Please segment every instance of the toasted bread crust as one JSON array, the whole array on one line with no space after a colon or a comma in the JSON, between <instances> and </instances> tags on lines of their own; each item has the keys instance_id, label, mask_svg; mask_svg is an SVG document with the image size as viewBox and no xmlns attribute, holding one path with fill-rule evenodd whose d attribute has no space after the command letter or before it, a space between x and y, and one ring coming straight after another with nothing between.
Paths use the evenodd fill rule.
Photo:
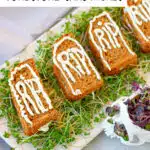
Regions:
<instances>
[{"instance_id":1,"label":"toasted bread crust","mask_svg":"<svg viewBox=\"0 0 150 150\"><path fill-rule=\"evenodd\" d=\"M56 66L54 64L53 68L54 74L57 79L57 80L59 84L59 85L63 91L65 95L67 98L68 99L74 101L79 100L83 98L87 95L91 93L93 91L97 90L101 87L102 87L104 83L103 84L103 80L98 81L95 85L95 87L91 87L91 88L83 92L82 95L74 96L76 95L71 94L71 92L67 86L65 88L64 84L67 84L62 82L64 80L65 80Z\"/></svg>"},{"instance_id":2,"label":"toasted bread crust","mask_svg":"<svg viewBox=\"0 0 150 150\"><path fill-rule=\"evenodd\" d=\"M108 67L106 67L106 65L103 61L100 55L100 52L99 51L93 42L92 42L89 31L90 27L90 26L89 24L88 30L88 34L89 44L92 52L96 58L98 63L99 63L100 68L104 74L111 75L115 75L121 72L122 70L132 66L135 66L137 63L137 56L134 52L134 55L130 54L127 50L127 48L123 45L121 45L121 48L117 50L120 51L124 50L123 49L125 50L122 55L122 57L120 54L119 58L116 59L117 54L116 56L117 51L114 48L114 58L117 61L112 61L111 68L111 70L108 69ZM107 53L104 52L102 53L106 55L108 60L109 60L108 56L109 54L109 49ZM112 60L113 58L109 58ZM112 49L110 50L111 52L112 50ZM124 36L123 38L125 39ZM125 41L127 42L126 39ZM111 55L112 57L112 54Z\"/></svg>"},{"instance_id":3,"label":"toasted bread crust","mask_svg":"<svg viewBox=\"0 0 150 150\"><path fill-rule=\"evenodd\" d=\"M133 31L134 35L139 42L141 47L141 51L144 53L150 53L150 40L148 41L145 40L140 33L134 26L134 24L128 12L124 10L126 9L125 7L124 9L123 19L126 24L130 29L131 30ZM142 32L145 34L145 33L150 34L150 21L146 22L143 22L141 27L140 27ZM142 3L142 0L138 0L137 3L128 4L129 8L131 6L137 6Z\"/></svg>"},{"instance_id":4,"label":"toasted bread crust","mask_svg":"<svg viewBox=\"0 0 150 150\"><path fill-rule=\"evenodd\" d=\"M136 3L135 0L127 0L127 3L129 6L136 5L140 4L142 0L136 0Z\"/></svg>"},{"instance_id":5,"label":"toasted bread crust","mask_svg":"<svg viewBox=\"0 0 150 150\"><path fill-rule=\"evenodd\" d=\"M124 57L122 60L117 62L117 64L115 64L111 67L111 71L105 66L101 60L99 53L97 49L93 43L92 43L90 39L89 38L89 42L92 52L96 58L100 65L99 65L102 72L107 75L115 75L119 74L122 70L127 68L129 67L133 67L137 65L137 55L128 55L128 57Z\"/></svg>"},{"instance_id":6,"label":"toasted bread crust","mask_svg":"<svg viewBox=\"0 0 150 150\"><path fill-rule=\"evenodd\" d=\"M20 107L19 107L14 95L14 94L11 90L12 100L14 105L16 109L21 122L22 126L23 129L25 134L29 136L34 134L38 132L38 129L46 124L52 120L57 120L59 117L59 112L54 109L49 110L49 111L38 115L34 117L33 116L32 122L32 126L26 122L24 118L21 115ZM18 67L24 64L29 64L32 68L38 77L39 75L37 69L35 67L35 63L33 59L29 59L21 63L16 67ZM43 83L40 80L41 84ZM13 68L12 72L14 70ZM45 88L44 90L46 91Z\"/></svg>"},{"instance_id":7,"label":"toasted bread crust","mask_svg":"<svg viewBox=\"0 0 150 150\"><path fill-rule=\"evenodd\" d=\"M73 95L71 90L65 78L62 74L58 67L54 64L53 69L55 77L56 77L59 84L64 93L67 98L68 99L73 101L75 100L79 100L85 97L85 96L98 89L103 85L103 81L102 79L100 80L96 80L96 79L92 73L92 76L86 77L87 82L92 86L90 86L86 87L85 80L81 79L79 79L84 81L82 83L81 80L78 87L81 86L82 92L82 94L77 95ZM61 38L56 41L56 42L60 41L63 37L68 36L73 38L74 36L71 34L66 34L68 35L63 35ZM92 83L93 81L93 85Z\"/></svg>"},{"instance_id":8,"label":"toasted bread crust","mask_svg":"<svg viewBox=\"0 0 150 150\"><path fill-rule=\"evenodd\" d=\"M130 24L132 28L131 30L133 31L136 38L139 42L140 43L141 51L144 53L150 53L150 41L148 42L147 42L143 39L141 35L134 27L132 21L127 13L123 15L124 20L127 25L129 25Z\"/></svg>"}]
</instances>

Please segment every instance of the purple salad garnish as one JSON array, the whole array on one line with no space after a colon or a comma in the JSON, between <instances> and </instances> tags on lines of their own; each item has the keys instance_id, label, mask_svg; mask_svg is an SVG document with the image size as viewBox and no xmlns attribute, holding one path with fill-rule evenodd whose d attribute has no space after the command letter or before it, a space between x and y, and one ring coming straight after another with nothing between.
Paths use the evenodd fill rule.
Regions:
<instances>
[{"instance_id":1,"label":"purple salad garnish","mask_svg":"<svg viewBox=\"0 0 150 150\"><path fill-rule=\"evenodd\" d=\"M121 137L126 141L130 140L129 139L127 131L124 125L125 124L120 124L116 122L115 121L114 127L114 131L117 135Z\"/></svg>"},{"instance_id":2,"label":"purple salad garnish","mask_svg":"<svg viewBox=\"0 0 150 150\"><path fill-rule=\"evenodd\" d=\"M119 106L115 105L112 107L107 107L106 110L105 110L107 115L111 117L112 117L117 114L120 110Z\"/></svg>"},{"instance_id":3,"label":"purple salad garnish","mask_svg":"<svg viewBox=\"0 0 150 150\"><path fill-rule=\"evenodd\" d=\"M133 122L136 125L146 130L150 131L150 88L145 87L147 88L142 89L140 94L135 97L135 98L131 100L127 100L126 103L128 106L128 110L130 118Z\"/></svg>"},{"instance_id":4,"label":"purple salad garnish","mask_svg":"<svg viewBox=\"0 0 150 150\"><path fill-rule=\"evenodd\" d=\"M135 91L139 90L140 89L140 85L136 82L134 81L132 84L132 90Z\"/></svg>"}]
</instances>

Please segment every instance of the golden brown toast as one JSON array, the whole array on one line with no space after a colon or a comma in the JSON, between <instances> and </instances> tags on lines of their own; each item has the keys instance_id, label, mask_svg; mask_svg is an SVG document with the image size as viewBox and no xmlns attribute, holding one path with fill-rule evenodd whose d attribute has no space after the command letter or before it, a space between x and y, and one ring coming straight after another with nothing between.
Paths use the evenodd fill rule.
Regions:
<instances>
[{"instance_id":1,"label":"golden brown toast","mask_svg":"<svg viewBox=\"0 0 150 150\"><path fill-rule=\"evenodd\" d=\"M133 32L135 36L139 42L141 47L142 52L149 53L150 53L150 0L140 0L135 3L130 4L125 8L124 9L124 13L123 17L125 22L128 26Z\"/></svg>"},{"instance_id":2,"label":"golden brown toast","mask_svg":"<svg viewBox=\"0 0 150 150\"><path fill-rule=\"evenodd\" d=\"M142 0L127 0L127 5L129 6L133 5L137 5L141 3Z\"/></svg>"},{"instance_id":3,"label":"golden brown toast","mask_svg":"<svg viewBox=\"0 0 150 150\"><path fill-rule=\"evenodd\" d=\"M9 83L11 91L12 99L14 105L16 109L18 114L25 134L28 135L32 135L37 132L38 132L38 129L48 123L52 120L57 120L59 116L59 114L53 107L51 103L51 101L46 92L40 80L39 75L36 69L34 60L33 59L29 59L21 63L12 70L10 76Z\"/></svg>"},{"instance_id":4,"label":"golden brown toast","mask_svg":"<svg viewBox=\"0 0 150 150\"><path fill-rule=\"evenodd\" d=\"M113 20L109 14L110 13L104 12L103 13L99 15L94 17L90 22L90 24L88 30L88 34L89 42L91 49L93 53L96 57L100 65L102 70L105 74L112 75L120 73L120 71L128 67L128 66L132 66L136 64L137 64L137 55L131 50L117 25Z\"/></svg>"},{"instance_id":5,"label":"golden brown toast","mask_svg":"<svg viewBox=\"0 0 150 150\"><path fill-rule=\"evenodd\" d=\"M94 66L83 48L79 43L78 41L74 39L72 35L68 34L63 36L58 40L56 42L54 45L53 54L54 69L54 73L59 83L59 84L67 98L70 100L78 100L85 97L88 94L98 89L103 85L103 81L100 76L98 72Z\"/></svg>"}]
</instances>

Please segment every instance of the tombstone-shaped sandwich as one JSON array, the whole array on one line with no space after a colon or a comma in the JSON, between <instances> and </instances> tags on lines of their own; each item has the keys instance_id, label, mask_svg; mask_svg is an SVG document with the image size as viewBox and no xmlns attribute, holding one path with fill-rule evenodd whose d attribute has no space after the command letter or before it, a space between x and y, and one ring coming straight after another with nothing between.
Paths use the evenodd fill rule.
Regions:
<instances>
[{"instance_id":1,"label":"tombstone-shaped sandwich","mask_svg":"<svg viewBox=\"0 0 150 150\"><path fill-rule=\"evenodd\" d=\"M79 43L79 42L72 37L72 35L64 35L59 40L58 39L54 45L53 54L54 69L54 73L64 93L69 100L78 100L82 98L88 94L101 87L103 83L103 81L100 76L100 75L92 63L90 59L83 48Z\"/></svg>"},{"instance_id":2,"label":"tombstone-shaped sandwich","mask_svg":"<svg viewBox=\"0 0 150 150\"><path fill-rule=\"evenodd\" d=\"M137 0L131 3L130 0L128 0L128 5L125 9L124 7L124 20L128 26L134 33L135 36L139 42L141 47L141 50L144 52L150 53L150 0Z\"/></svg>"},{"instance_id":3,"label":"tombstone-shaped sandwich","mask_svg":"<svg viewBox=\"0 0 150 150\"><path fill-rule=\"evenodd\" d=\"M119 28L116 23L112 20L111 16L107 12L103 12L103 13L99 15L94 17L93 20L90 21L90 24L88 29L88 33L89 43L92 51L97 58L97 59L100 64L101 68L103 71L105 73L110 75L117 74L123 69L129 67L127 66L135 65L137 62L137 55L131 50L123 36Z\"/></svg>"},{"instance_id":4,"label":"tombstone-shaped sandwich","mask_svg":"<svg viewBox=\"0 0 150 150\"><path fill-rule=\"evenodd\" d=\"M129 5L130 6L136 4L134 3L139 4L140 4L142 0L127 0L127 5Z\"/></svg>"},{"instance_id":5,"label":"tombstone-shaped sandwich","mask_svg":"<svg viewBox=\"0 0 150 150\"><path fill-rule=\"evenodd\" d=\"M27 135L31 135L37 132L38 132L39 127L40 128L51 121L52 120L57 120L59 116L59 113L54 109L53 108L51 101L46 92L40 80L38 73L36 69L35 64L33 59L29 59L21 63L12 70L10 75L9 84L11 91L11 92L13 103L16 109L18 114L25 134Z\"/></svg>"}]
</instances>

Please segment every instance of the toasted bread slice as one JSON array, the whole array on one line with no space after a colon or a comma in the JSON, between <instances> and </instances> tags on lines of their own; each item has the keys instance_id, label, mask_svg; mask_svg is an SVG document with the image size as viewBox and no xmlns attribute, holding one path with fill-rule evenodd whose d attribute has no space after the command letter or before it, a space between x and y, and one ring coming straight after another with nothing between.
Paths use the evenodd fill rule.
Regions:
<instances>
[{"instance_id":1,"label":"toasted bread slice","mask_svg":"<svg viewBox=\"0 0 150 150\"><path fill-rule=\"evenodd\" d=\"M128 26L133 32L135 36L139 42L141 47L142 52L149 53L150 53L150 0L140 0L136 2L128 5L125 9L124 7L124 13L123 17L125 22Z\"/></svg>"},{"instance_id":2,"label":"toasted bread slice","mask_svg":"<svg viewBox=\"0 0 150 150\"><path fill-rule=\"evenodd\" d=\"M127 0L127 4L128 6L135 5L136 3L136 5L140 4L142 0Z\"/></svg>"},{"instance_id":3,"label":"toasted bread slice","mask_svg":"<svg viewBox=\"0 0 150 150\"><path fill-rule=\"evenodd\" d=\"M102 86L103 82L103 81L100 76L100 75L94 66L83 48L79 43L78 41L73 38L73 36L68 34L63 36L58 40L56 42L54 45L53 54L54 69L54 73L62 89L66 96L69 100L78 100L84 97L88 94L98 89Z\"/></svg>"},{"instance_id":4,"label":"toasted bread slice","mask_svg":"<svg viewBox=\"0 0 150 150\"><path fill-rule=\"evenodd\" d=\"M97 59L100 64L102 71L106 74L111 75L118 74L121 70L133 65L137 64L137 55L131 50L123 36L119 28L116 23L112 20L111 16L107 12L103 12L103 13L99 15L94 17L93 20L90 21L90 24L88 30L88 34L89 42L91 49L93 53L97 58Z\"/></svg>"},{"instance_id":5,"label":"toasted bread slice","mask_svg":"<svg viewBox=\"0 0 150 150\"><path fill-rule=\"evenodd\" d=\"M53 107L51 103L51 101L46 92L40 80L39 75L36 69L34 60L32 59L28 59L14 68L11 72L9 82L13 103L16 109L18 114L25 134L28 135L32 135L37 132L38 132L38 129L48 123L52 120L57 120L59 116L59 114Z\"/></svg>"}]
</instances>

